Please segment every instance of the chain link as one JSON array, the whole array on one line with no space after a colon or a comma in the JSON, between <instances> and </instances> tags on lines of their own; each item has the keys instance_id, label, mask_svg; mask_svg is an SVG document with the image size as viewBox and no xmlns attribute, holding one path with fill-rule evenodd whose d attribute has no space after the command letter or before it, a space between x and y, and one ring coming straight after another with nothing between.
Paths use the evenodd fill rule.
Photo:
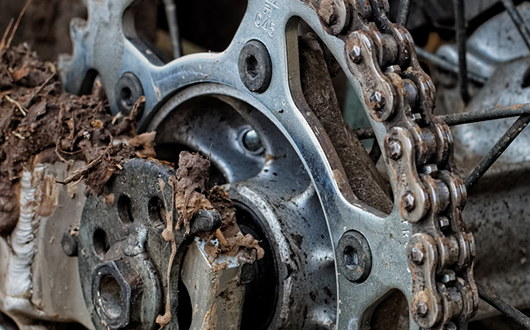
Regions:
<instances>
[{"instance_id":1,"label":"chain link","mask_svg":"<svg viewBox=\"0 0 530 330\"><path fill-rule=\"evenodd\" d=\"M407 246L408 259L412 277L411 315L421 328L440 329L466 329L468 321L478 309L478 291L473 278L473 261L475 254L474 236L463 226L462 213L467 194L464 184L455 167L452 136L448 126L433 114L436 92L432 80L421 68L415 52L415 45L409 32L403 27L393 23L388 19L389 5L387 0L309 0L310 4L316 11L327 32L340 38L345 42L345 57L350 71L359 81L363 90L363 97L373 119L384 124L387 130L384 142L386 160L396 180L395 200L404 219L412 224L413 234Z\"/></svg>"}]
</instances>

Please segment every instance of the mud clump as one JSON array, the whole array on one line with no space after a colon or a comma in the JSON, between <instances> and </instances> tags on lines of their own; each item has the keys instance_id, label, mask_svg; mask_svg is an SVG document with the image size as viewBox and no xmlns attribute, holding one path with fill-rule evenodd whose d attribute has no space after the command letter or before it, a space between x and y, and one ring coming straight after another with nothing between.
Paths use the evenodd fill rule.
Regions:
<instances>
[{"instance_id":1,"label":"mud clump","mask_svg":"<svg viewBox=\"0 0 530 330\"><path fill-rule=\"evenodd\" d=\"M178 167L175 178L171 178L175 193L174 204L179 214L179 218L177 222L177 231L181 226L185 226L187 234L189 232L190 220L199 210L216 210L220 213L222 220L221 227L212 233L203 233L199 235L207 243L206 252L215 259L221 254L235 257L241 249L256 250L257 258L261 259L265 252L259 245L258 241L251 235L243 235L236 221L236 210L232 202L222 187L216 186L206 190L206 184L209 178L210 161L197 154L193 154L185 151L180 153ZM212 243L217 239L217 244Z\"/></svg>"},{"instance_id":2,"label":"mud clump","mask_svg":"<svg viewBox=\"0 0 530 330\"><path fill-rule=\"evenodd\" d=\"M17 224L19 213L19 180L24 169L31 170L34 163L52 163L59 161L79 160L85 161L87 165L74 172L64 183L68 183L83 180L88 187L98 193L124 160L138 156L154 156L153 142L155 133L148 133L137 136L135 124L137 111L143 105L141 99L135 106L136 111L132 111L129 117L113 117L106 101L102 96L101 87L96 87L93 94L80 97L63 93L54 64L41 62L27 45L22 45L0 50L0 236L8 236Z\"/></svg>"}]
</instances>

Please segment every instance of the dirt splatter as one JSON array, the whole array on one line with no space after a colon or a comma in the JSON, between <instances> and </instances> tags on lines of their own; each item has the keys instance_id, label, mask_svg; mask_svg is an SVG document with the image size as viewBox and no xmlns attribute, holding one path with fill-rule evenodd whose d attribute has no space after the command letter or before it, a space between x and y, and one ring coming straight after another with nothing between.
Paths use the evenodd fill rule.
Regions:
<instances>
[{"instance_id":1,"label":"dirt splatter","mask_svg":"<svg viewBox=\"0 0 530 330\"><path fill-rule=\"evenodd\" d=\"M190 227L190 219L200 210L209 210L213 209L212 205L203 193L205 190L205 184L209 177L209 172L210 162L198 154L194 154L187 152L180 152L178 167L176 171L176 177L171 178L175 189L174 204L179 214L176 227L178 231L183 225L186 229L186 233L189 233Z\"/></svg>"},{"instance_id":2,"label":"dirt splatter","mask_svg":"<svg viewBox=\"0 0 530 330\"><path fill-rule=\"evenodd\" d=\"M223 220L220 228L214 232L214 236L218 239L219 244L215 245L209 240L206 246L206 251L211 255L215 257L221 254L225 254L231 256L235 256L242 248L255 249L259 260L264 256L264 250L260 247L258 242L251 234L243 235L236 221L236 210L232 202L229 198L227 193L220 186L215 186L207 192L207 196L213 207L215 209L220 213Z\"/></svg>"},{"instance_id":3,"label":"dirt splatter","mask_svg":"<svg viewBox=\"0 0 530 330\"><path fill-rule=\"evenodd\" d=\"M220 228L216 230L213 234L207 233L200 234L201 238L207 242L206 250L212 257L216 258L221 254L232 256L236 256L242 248L255 249L259 260L264 256L264 250L260 247L258 241L251 235L243 235L236 221L236 210L232 202L223 188L219 186L215 186L209 190L206 190L206 184L209 178L209 173L210 161L196 153L194 154L184 151L179 154L178 168L176 171L176 176L170 179L174 187L175 194L174 199L174 205L178 212L179 216L176 227L177 230L183 226L186 228L186 232L189 233L190 224L190 220L196 215L199 210L210 210L214 209L219 212L222 218L222 223ZM212 240L217 239L219 244L215 245Z\"/></svg>"},{"instance_id":4,"label":"dirt splatter","mask_svg":"<svg viewBox=\"0 0 530 330\"><path fill-rule=\"evenodd\" d=\"M80 97L63 93L54 64L41 62L25 44L5 49L0 53L0 236L8 236L18 221L18 183L22 170L30 167L34 158L38 156L38 162L51 163L57 161L80 160L85 161L87 165L77 170L64 183L74 183L84 179L86 185L98 193L117 169L120 162L135 156L154 156L153 142L154 133L136 136L135 124L137 111L132 111L130 116L116 119L111 114L106 101L100 97L101 86L91 95ZM143 106L141 99L136 105L137 109Z\"/></svg>"}]
</instances>

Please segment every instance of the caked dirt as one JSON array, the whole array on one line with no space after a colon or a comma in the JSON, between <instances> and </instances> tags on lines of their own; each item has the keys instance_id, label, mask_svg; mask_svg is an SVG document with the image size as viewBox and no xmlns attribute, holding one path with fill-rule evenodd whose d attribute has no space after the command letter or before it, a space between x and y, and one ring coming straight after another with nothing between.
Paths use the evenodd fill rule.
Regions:
<instances>
[{"instance_id":1,"label":"caked dirt","mask_svg":"<svg viewBox=\"0 0 530 330\"><path fill-rule=\"evenodd\" d=\"M88 187L98 193L124 160L138 156L154 156L153 142L154 134L136 135L134 111L126 118L113 117L105 100L100 97L99 89L95 87L95 94L80 97L63 93L54 64L40 62L34 54L25 44L0 51L0 235L7 236L16 225L19 213L18 196L18 184L23 169L31 169L33 163L52 163L57 161L80 160L85 161L87 165L76 171L64 183L83 180ZM143 106L139 101L137 107Z\"/></svg>"},{"instance_id":2,"label":"caked dirt","mask_svg":"<svg viewBox=\"0 0 530 330\"><path fill-rule=\"evenodd\" d=\"M84 161L86 165L73 172L62 184L74 184L82 179L89 189L98 195L113 173L122 169L121 162L134 157L155 157L154 132L136 135L136 117L144 103L143 97L138 100L129 116L112 115L101 87L96 83L92 94L80 97L63 92L54 64L41 62L26 44L0 50L0 235L5 237L11 233L17 223L19 215L19 182L23 169L31 170L35 163L66 162L72 160ZM189 230L190 221L199 210L214 209L219 211L223 220L221 228L212 233L203 233L205 240L218 239L219 245L209 245L209 253L215 257L221 254L236 255L240 248L256 249L258 258L263 257L263 251L252 236L242 234L236 222L235 209L226 192L220 186L206 190L210 161L197 154L182 152L175 176L169 180L175 192L173 204L179 215L175 225L175 230L183 226Z\"/></svg>"}]
</instances>

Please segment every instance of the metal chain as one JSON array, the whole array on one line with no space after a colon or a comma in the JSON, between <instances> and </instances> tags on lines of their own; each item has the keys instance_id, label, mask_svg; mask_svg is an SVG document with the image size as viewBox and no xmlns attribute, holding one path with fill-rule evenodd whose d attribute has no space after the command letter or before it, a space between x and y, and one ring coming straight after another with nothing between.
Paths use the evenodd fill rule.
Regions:
<instances>
[{"instance_id":1,"label":"metal chain","mask_svg":"<svg viewBox=\"0 0 530 330\"><path fill-rule=\"evenodd\" d=\"M407 250L412 279L411 315L421 328L442 329L466 329L468 321L478 309L478 291L473 278L473 261L475 254L474 236L463 226L462 211L467 195L465 186L456 169L453 154L453 140L448 126L433 114L436 93L431 78L421 69L410 33L403 27L393 23L388 19L389 5L387 0L309 0L310 4L316 11L327 32L340 38L345 42L345 57L350 71L359 81L362 87L364 101L368 106L373 119L384 124L387 130L384 142L386 160L396 180L395 202L399 204L399 209L403 219L413 224L413 235L408 243Z\"/></svg>"}]
</instances>

